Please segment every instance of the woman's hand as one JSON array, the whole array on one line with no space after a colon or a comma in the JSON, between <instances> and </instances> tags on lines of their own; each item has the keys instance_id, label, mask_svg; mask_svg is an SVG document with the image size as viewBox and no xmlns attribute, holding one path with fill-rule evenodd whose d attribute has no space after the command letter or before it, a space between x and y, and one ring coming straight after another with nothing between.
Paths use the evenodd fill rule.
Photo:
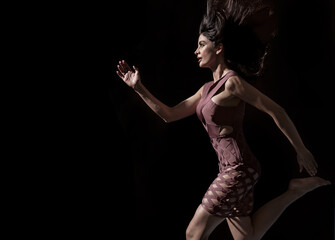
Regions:
<instances>
[{"instance_id":1,"label":"woman's hand","mask_svg":"<svg viewBox=\"0 0 335 240\"><path fill-rule=\"evenodd\" d=\"M119 65L117 65L117 67L119 71L116 72L118 75L128 86L133 88L134 89L141 81L139 72L137 67L133 66L134 71L130 68L128 64L123 60L121 61L119 61Z\"/></svg>"},{"instance_id":2,"label":"woman's hand","mask_svg":"<svg viewBox=\"0 0 335 240\"><path fill-rule=\"evenodd\" d=\"M308 149L304 149L304 150L298 152L297 155L297 159L299 166L300 171L301 173L304 168L310 176L314 176L316 175L318 166L314 158L314 157Z\"/></svg>"}]
</instances>

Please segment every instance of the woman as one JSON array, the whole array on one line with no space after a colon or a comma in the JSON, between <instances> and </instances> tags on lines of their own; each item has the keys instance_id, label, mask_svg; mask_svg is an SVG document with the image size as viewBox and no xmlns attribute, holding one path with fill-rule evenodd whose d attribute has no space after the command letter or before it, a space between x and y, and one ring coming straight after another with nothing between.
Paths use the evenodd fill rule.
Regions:
<instances>
[{"instance_id":1,"label":"woman","mask_svg":"<svg viewBox=\"0 0 335 240\"><path fill-rule=\"evenodd\" d=\"M230 36L241 38L243 34L234 34L237 30L221 11L208 11L200 26L198 46L195 52L201 68L208 68L212 71L213 81L206 83L192 96L173 107L169 107L160 101L149 92L142 83L139 71L134 65L132 70L124 60L119 62L117 74L129 87L133 88L150 108L166 122L179 120L196 113L207 131L211 142L219 158L219 172L217 177L209 187L186 230L186 239L207 239L216 226L226 219L234 239L260 239L286 208L290 204L306 193L320 186L330 184L330 182L315 176L317 172L317 164L313 156L305 146L292 122L282 107L260 92L245 80L250 76L256 75L262 70L262 60L266 51L256 44L248 45L243 54L233 51L237 41ZM291 180L287 191L263 206L250 217L253 205L253 189L260 175L260 165L248 147L243 133L242 124L244 114L245 102L270 115L278 127L291 143L297 153L297 159L301 172L304 168L311 177ZM255 47L256 51L246 51ZM256 57L259 61L255 64Z\"/></svg>"}]
</instances>

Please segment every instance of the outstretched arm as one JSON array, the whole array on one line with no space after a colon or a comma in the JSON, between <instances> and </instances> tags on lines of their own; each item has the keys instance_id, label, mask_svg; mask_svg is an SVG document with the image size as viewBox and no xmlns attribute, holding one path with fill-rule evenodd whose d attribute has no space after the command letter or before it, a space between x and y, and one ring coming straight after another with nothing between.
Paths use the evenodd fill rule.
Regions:
<instances>
[{"instance_id":1,"label":"outstretched arm","mask_svg":"<svg viewBox=\"0 0 335 240\"><path fill-rule=\"evenodd\" d=\"M229 92L233 95L252 105L260 110L265 112L271 116L275 122L278 127L287 138L295 149L297 153L297 158L300 168L300 172L304 167L308 173L313 177L317 172L317 164L313 156L310 152L305 146L294 124L284 109L272 100L263 94L251 85L244 80L238 77L233 76L226 83L226 87Z\"/></svg>"},{"instance_id":2,"label":"outstretched arm","mask_svg":"<svg viewBox=\"0 0 335 240\"><path fill-rule=\"evenodd\" d=\"M128 86L133 88L136 92L153 111L166 122L170 122L178 120L186 117L191 115L195 113L196 107L201 97L202 87L192 96L173 107L169 107L163 103L150 93L150 91L142 84L140 75L139 71L137 67L133 66L133 71L129 66L124 60L119 62L117 74Z\"/></svg>"}]
</instances>

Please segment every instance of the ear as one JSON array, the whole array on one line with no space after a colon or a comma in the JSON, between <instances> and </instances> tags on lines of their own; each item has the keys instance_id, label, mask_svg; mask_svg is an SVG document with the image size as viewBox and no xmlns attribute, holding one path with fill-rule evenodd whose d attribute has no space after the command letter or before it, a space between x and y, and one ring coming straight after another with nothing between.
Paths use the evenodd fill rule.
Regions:
<instances>
[{"instance_id":1,"label":"ear","mask_svg":"<svg viewBox=\"0 0 335 240\"><path fill-rule=\"evenodd\" d=\"M224 44L220 43L216 46L217 51L216 49L216 54L218 55L222 53L223 53L224 50L223 45Z\"/></svg>"}]
</instances>

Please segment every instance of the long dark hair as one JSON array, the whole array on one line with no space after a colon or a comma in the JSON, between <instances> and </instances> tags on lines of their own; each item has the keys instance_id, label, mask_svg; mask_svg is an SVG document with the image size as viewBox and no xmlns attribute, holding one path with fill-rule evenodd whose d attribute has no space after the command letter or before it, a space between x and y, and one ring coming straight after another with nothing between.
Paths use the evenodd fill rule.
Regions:
<instances>
[{"instance_id":1,"label":"long dark hair","mask_svg":"<svg viewBox=\"0 0 335 240\"><path fill-rule=\"evenodd\" d=\"M263 71L265 57L268 51L268 45L261 42L249 25L244 22L246 18L251 15L256 5L251 6L247 5L239 5L237 0L217 1L219 0L207 0L207 11L200 24L199 33L205 36L216 46L220 43L222 43L224 47L224 56L227 66L237 72L243 77L249 79L259 76Z\"/></svg>"}]
</instances>

